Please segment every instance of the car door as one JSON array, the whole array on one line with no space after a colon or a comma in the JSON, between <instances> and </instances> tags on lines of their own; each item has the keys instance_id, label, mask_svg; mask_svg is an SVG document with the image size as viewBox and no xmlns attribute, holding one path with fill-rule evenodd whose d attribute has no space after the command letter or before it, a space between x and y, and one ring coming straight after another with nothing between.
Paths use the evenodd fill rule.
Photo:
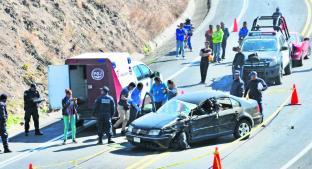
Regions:
<instances>
[{"instance_id":1,"label":"car door","mask_svg":"<svg viewBox=\"0 0 312 169\"><path fill-rule=\"evenodd\" d=\"M143 115L153 112L155 112L156 111L154 103L152 96L148 93L146 93L143 100L142 107L141 106L142 113L141 111L142 115Z\"/></svg>"},{"instance_id":2,"label":"car door","mask_svg":"<svg viewBox=\"0 0 312 169\"><path fill-rule=\"evenodd\" d=\"M289 49L287 50L283 50L279 51L282 53L283 69L284 68L290 63L291 52L289 51L291 50L288 43L286 41L283 37L284 36L280 36L279 43L281 44L279 45L281 50L282 47L286 47Z\"/></svg>"},{"instance_id":3,"label":"car door","mask_svg":"<svg viewBox=\"0 0 312 169\"><path fill-rule=\"evenodd\" d=\"M221 97L216 99L219 106L219 111L218 126L219 134L224 135L233 133L237 120L239 114L242 110L241 111L240 107L237 107L237 101L233 100L228 97ZM235 105L235 107L233 107L232 101Z\"/></svg>"},{"instance_id":4,"label":"car door","mask_svg":"<svg viewBox=\"0 0 312 169\"><path fill-rule=\"evenodd\" d=\"M49 105L52 110L60 109L62 108L62 104L61 101L64 97L64 93L65 89L68 89L70 84L69 83L69 66L67 65L49 65L48 68L48 91L49 101Z\"/></svg>"},{"instance_id":5,"label":"car door","mask_svg":"<svg viewBox=\"0 0 312 169\"><path fill-rule=\"evenodd\" d=\"M191 137L193 141L203 140L208 138L212 138L216 136L217 136L218 132L217 128L218 120L218 116L217 112L213 111L208 111L207 108L204 107L204 104L200 104L192 113L190 123Z\"/></svg>"},{"instance_id":6,"label":"car door","mask_svg":"<svg viewBox=\"0 0 312 169\"><path fill-rule=\"evenodd\" d=\"M139 81L143 83L145 88L148 89L145 91L149 92L153 83L153 79L151 77L152 73L150 69L145 65L143 64L139 64L141 65L138 65L142 73L143 77L143 78Z\"/></svg>"}]
</instances>

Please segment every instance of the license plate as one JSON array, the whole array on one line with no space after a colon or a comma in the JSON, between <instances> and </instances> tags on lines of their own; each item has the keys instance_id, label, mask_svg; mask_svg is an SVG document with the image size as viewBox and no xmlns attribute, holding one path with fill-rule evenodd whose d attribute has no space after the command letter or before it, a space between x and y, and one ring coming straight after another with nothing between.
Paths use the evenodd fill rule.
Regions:
<instances>
[{"instance_id":1,"label":"license plate","mask_svg":"<svg viewBox=\"0 0 312 169\"><path fill-rule=\"evenodd\" d=\"M134 137L133 140L134 142L139 143L140 143L140 138Z\"/></svg>"}]
</instances>

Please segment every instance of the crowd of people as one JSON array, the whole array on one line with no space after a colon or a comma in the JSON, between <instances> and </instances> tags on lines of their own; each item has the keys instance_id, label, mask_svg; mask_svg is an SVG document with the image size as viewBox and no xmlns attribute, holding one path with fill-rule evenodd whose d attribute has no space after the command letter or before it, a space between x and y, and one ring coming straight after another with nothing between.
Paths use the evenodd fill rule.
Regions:
<instances>
[{"instance_id":1,"label":"crowd of people","mask_svg":"<svg viewBox=\"0 0 312 169\"><path fill-rule=\"evenodd\" d=\"M129 85L122 89L117 107L112 96L109 95L109 88L105 86L101 89L101 95L95 101L93 115L97 119L98 137L98 144L103 144L102 140L104 132L108 139L108 143L114 143L112 136L116 134L116 130L121 124L121 135L125 135L126 129L126 125L131 122L130 119L136 119L141 113L141 103L143 84L141 83L136 84L132 82ZM249 74L250 80L246 85L242 79L243 68L245 57L241 50L241 45L243 40L248 34L247 22L245 21L239 31L238 36L238 41L239 45L236 49L237 52L234 58L232 66L233 74L233 81L231 85L230 94L239 97L247 97L256 100L259 106L261 115L263 111L262 102L262 91L266 90L268 86L265 81L257 76L257 72L253 71ZM216 62L220 63L222 59L225 59L226 54L227 40L230 34L228 29L222 21L220 24L215 26L216 30L213 29L213 25L209 25L209 29L205 32L205 47L201 49L199 54L201 58L200 63L200 69L201 79L200 83L205 83L206 79L209 62ZM24 118L25 122L24 128L25 136L29 136L30 120L32 118L34 123L35 131L35 135L39 136L43 135L39 128L39 120L38 105L42 100L35 84L31 84L29 90L24 91L24 106L25 114ZM64 135L63 144L67 144L68 134L68 129L71 128L72 143L77 143L76 138L76 122L78 118L77 106L77 98L73 98L73 92L69 89L65 89L65 96L62 100L62 113L64 125ZM152 96L155 106L156 111L167 101L175 97L178 93L176 85L172 80L168 80L167 83L162 82L161 77L154 77L154 83L149 92ZM185 49L187 48L192 52L192 47L191 38L193 35L193 26L190 19L186 19L185 23L181 23L176 30L176 58L180 55L185 59ZM6 129L8 114L6 107L7 95L1 93L0 98L0 133L5 153L11 152L8 145L8 134ZM112 118L115 114L116 109L118 112L118 119L114 125L112 125ZM276 18L282 15L278 7L272 16ZM278 20L274 20L274 26Z\"/></svg>"}]
</instances>

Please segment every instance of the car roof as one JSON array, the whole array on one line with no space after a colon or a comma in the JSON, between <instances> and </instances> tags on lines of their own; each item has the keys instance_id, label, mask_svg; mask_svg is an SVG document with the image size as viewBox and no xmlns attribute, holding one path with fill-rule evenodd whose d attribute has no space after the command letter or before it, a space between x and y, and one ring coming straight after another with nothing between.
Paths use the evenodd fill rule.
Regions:
<instances>
[{"instance_id":1,"label":"car roof","mask_svg":"<svg viewBox=\"0 0 312 169\"><path fill-rule=\"evenodd\" d=\"M179 95L175 98L178 100L179 100L190 103L199 105L202 102L210 98L217 97L215 98L224 97L230 97L230 95L226 93L219 91L211 90L213 91L200 91L188 93L181 95Z\"/></svg>"},{"instance_id":2,"label":"car roof","mask_svg":"<svg viewBox=\"0 0 312 169\"><path fill-rule=\"evenodd\" d=\"M130 57L132 56L128 53L124 52L104 52L106 53L102 52L92 52L90 53L85 53L75 56L68 58L71 59L107 59L105 58L110 59L114 57L123 57L128 58L126 57Z\"/></svg>"}]
</instances>

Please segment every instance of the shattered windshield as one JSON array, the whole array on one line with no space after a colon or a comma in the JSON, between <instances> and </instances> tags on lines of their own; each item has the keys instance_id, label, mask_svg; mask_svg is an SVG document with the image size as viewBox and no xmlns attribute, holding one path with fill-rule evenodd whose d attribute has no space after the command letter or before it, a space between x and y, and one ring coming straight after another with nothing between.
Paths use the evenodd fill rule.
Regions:
<instances>
[{"instance_id":1,"label":"shattered windshield","mask_svg":"<svg viewBox=\"0 0 312 169\"><path fill-rule=\"evenodd\" d=\"M177 116L181 114L185 116L189 116L191 110L197 107L197 105L195 104L190 103L175 99L172 99L162 106L162 107L156 112L162 114L166 114L177 115Z\"/></svg>"}]
</instances>

